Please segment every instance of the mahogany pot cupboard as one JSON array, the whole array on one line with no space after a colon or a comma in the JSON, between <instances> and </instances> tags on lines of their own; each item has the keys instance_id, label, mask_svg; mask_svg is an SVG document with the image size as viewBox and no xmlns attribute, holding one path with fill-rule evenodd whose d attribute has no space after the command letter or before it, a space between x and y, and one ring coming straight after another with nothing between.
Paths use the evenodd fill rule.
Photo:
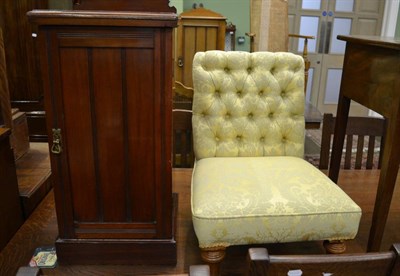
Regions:
<instances>
[{"instance_id":1,"label":"mahogany pot cupboard","mask_svg":"<svg viewBox=\"0 0 400 276\"><path fill-rule=\"evenodd\" d=\"M142 2L142 11L91 11L87 10L57 11L34 10L28 13L29 19L38 26L38 39L45 100L45 106L51 156L52 171L55 182L55 197L59 234L56 244L57 253L60 263L80 264L176 264L176 243L174 235L174 221L177 199L172 193L171 173L172 61L172 35L177 23L176 9L168 7L168 1L156 1L131 1L136 8L138 2ZM153 6L157 2L163 5Z\"/></svg>"}]
</instances>

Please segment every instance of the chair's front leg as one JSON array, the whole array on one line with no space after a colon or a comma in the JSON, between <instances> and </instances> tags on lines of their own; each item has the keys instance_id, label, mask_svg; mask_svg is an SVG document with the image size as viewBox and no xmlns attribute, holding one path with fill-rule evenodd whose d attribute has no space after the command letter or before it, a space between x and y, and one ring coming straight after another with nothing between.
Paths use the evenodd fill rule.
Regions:
<instances>
[{"instance_id":1,"label":"chair's front leg","mask_svg":"<svg viewBox=\"0 0 400 276\"><path fill-rule=\"evenodd\" d=\"M210 275L213 276L219 276L220 274L220 265L225 256L225 247L213 247L211 248L201 248L201 256L203 261L207 263L210 267Z\"/></svg>"},{"instance_id":2,"label":"chair's front leg","mask_svg":"<svg viewBox=\"0 0 400 276\"><path fill-rule=\"evenodd\" d=\"M324 241L324 243L323 244L327 252L327 253L334 254L341 254L345 252L346 250L346 245L344 241L342 240L336 240L334 241Z\"/></svg>"}]
</instances>

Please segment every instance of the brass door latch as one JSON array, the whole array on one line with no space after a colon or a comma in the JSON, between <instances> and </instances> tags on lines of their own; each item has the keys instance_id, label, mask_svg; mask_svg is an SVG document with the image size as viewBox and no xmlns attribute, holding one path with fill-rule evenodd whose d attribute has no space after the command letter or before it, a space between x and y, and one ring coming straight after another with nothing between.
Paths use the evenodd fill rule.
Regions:
<instances>
[{"instance_id":1,"label":"brass door latch","mask_svg":"<svg viewBox=\"0 0 400 276\"><path fill-rule=\"evenodd\" d=\"M62 150L61 139L61 129L57 128L58 129L54 128L52 129L53 137L53 143L51 148L51 152L55 154L61 154Z\"/></svg>"}]
</instances>

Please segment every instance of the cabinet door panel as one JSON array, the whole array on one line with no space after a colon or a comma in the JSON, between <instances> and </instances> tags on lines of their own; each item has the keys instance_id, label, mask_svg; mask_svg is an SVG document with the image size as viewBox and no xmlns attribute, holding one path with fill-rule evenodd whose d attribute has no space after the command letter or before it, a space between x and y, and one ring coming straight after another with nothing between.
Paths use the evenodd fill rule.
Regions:
<instances>
[{"instance_id":1,"label":"cabinet door panel","mask_svg":"<svg viewBox=\"0 0 400 276\"><path fill-rule=\"evenodd\" d=\"M123 95L127 91L123 89L122 75L123 53L120 49L101 48L94 48L91 54L93 78L93 91L92 96L94 104L94 119L96 123L94 144L97 154L96 158L97 162L98 178L98 188L103 196L99 197L100 207L102 218L105 222L121 222L127 219L125 168L124 164L126 159L125 153L126 143L124 138Z\"/></svg>"},{"instance_id":2,"label":"cabinet door panel","mask_svg":"<svg viewBox=\"0 0 400 276\"><path fill-rule=\"evenodd\" d=\"M163 185L163 178L159 175L161 171L163 142L162 114L164 114L164 103L161 99L161 80L158 73L161 69L161 60L160 48L155 47L160 41L159 34L152 29L129 32L113 33L111 44L106 34L86 32L84 36L75 32L59 34L59 56L61 67L60 77L63 112L60 123L63 127L65 150L67 156L69 185L73 195L71 212L73 217L75 236L80 238L85 237L107 238L116 235L129 238L142 237L152 238L156 236L156 224L162 220L162 213L156 215L162 203L157 200L157 192Z\"/></svg>"},{"instance_id":3,"label":"cabinet door panel","mask_svg":"<svg viewBox=\"0 0 400 276\"><path fill-rule=\"evenodd\" d=\"M62 94L64 128L62 130L62 134L64 138L63 148L68 160L67 172L69 176L70 183L73 196L72 201L74 220L81 221L95 221L98 219L97 208L97 195L95 163L93 144L93 129L91 107L91 92L89 78L89 68L88 51L83 48L62 48L59 55L61 65L61 80L62 86L61 91L69 91Z\"/></svg>"}]
</instances>

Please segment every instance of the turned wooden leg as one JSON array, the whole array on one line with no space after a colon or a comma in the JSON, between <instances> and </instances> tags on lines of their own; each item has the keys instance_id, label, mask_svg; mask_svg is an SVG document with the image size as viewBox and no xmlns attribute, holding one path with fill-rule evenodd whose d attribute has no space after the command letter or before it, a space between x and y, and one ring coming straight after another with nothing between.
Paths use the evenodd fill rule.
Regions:
<instances>
[{"instance_id":1,"label":"turned wooden leg","mask_svg":"<svg viewBox=\"0 0 400 276\"><path fill-rule=\"evenodd\" d=\"M211 248L201 248L201 254L202 260L208 264L210 268L210 275L213 276L219 276L220 274L220 264L224 258L225 256L225 247L215 247Z\"/></svg>"},{"instance_id":2,"label":"turned wooden leg","mask_svg":"<svg viewBox=\"0 0 400 276\"><path fill-rule=\"evenodd\" d=\"M324 244L323 244L327 252L327 253L334 254L341 254L345 252L346 250L346 245L344 241L338 240L334 240L336 241L324 241Z\"/></svg>"}]
</instances>

